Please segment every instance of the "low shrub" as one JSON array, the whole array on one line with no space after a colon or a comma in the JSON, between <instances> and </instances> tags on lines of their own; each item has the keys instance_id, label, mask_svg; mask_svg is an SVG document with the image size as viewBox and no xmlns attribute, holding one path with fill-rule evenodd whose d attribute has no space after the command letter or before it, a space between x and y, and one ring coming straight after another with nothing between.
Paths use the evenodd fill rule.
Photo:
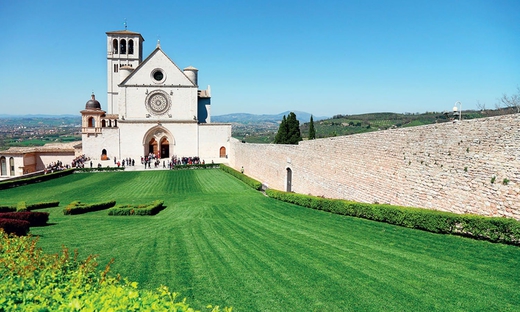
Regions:
<instances>
[{"instance_id":1,"label":"low shrub","mask_svg":"<svg viewBox=\"0 0 520 312\"><path fill-rule=\"evenodd\" d=\"M46 208L57 207L59 206L59 201L50 201L48 202L42 202L31 204L27 204L26 207L29 211L33 210Z\"/></svg>"},{"instance_id":2,"label":"low shrub","mask_svg":"<svg viewBox=\"0 0 520 312\"><path fill-rule=\"evenodd\" d=\"M199 169L216 169L220 168L220 164L192 164L190 165L177 165L173 166L172 170L180 170Z\"/></svg>"},{"instance_id":3,"label":"low shrub","mask_svg":"<svg viewBox=\"0 0 520 312\"><path fill-rule=\"evenodd\" d=\"M18 202L16 207L16 211L22 212L23 211L27 211L27 206L25 201L20 201L22 202Z\"/></svg>"},{"instance_id":4,"label":"low shrub","mask_svg":"<svg viewBox=\"0 0 520 312\"><path fill-rule=\"evenodd\" d=\"M90 204L81 203L80 201L74 201L72 202L63 209L63 213L66 215L71 215L80 214L107 209L112 207L115 206L116 202L115 200L110 200L112 201L98 203Z\"/></svg>"},{"instance_id":5,"label":"low shrub","mask_svg":"<svg viewBox=\"0 0 520 312\"><path fill-rule=\"evenodd\" d=\"M69 169L65 170L57 171L56 172L38 175L27 178L18 179L14 180L0 182L0 190L5 189L26 185L37 183L50 180L68 175L74 173L75 169Z\"/></svg>"},{"instance_id":6,"label":"low shrub","mask_svg":"<svg viewBox=\"0 0 520 312\"><path fill-rule=\"evenodd\" d=\"M91 168L77 168L75 172L76 173L82 173L82 172L86 173L93 172L105 172L124 171L125 169L125 167L95 167Z\"/></svg>"},{"instance_id":7,"label":"low shrub","mask_svg":"<svg viewBox=\"0 0 520 312\"><path fill-rule=\"evenodd\" d=\"M262 183L252 178L251 178L244 174L228 166L221 164L220 169L229 174L237 178L256 190L260 190L262 187Z\"/></svg>"},{"instance_id":8,"label":"low shrub","mask_svg":"<svg viewBox=\"0 0 520 312\"><path fill-rule=\"evenodd\" d=\"M510 218L493 218L468 214L460 215L455 213L409 207L377 204L360 203L336 199L329 199L307 195L290 193L269 189L265 192L270 197L301 206L343 215L358 217L405 227L423 230L435 233L453 234L496 242L520 245L520 222Z\"/></svg>"},{"instance_id":9,"label":"low shrub","mask_svg":"<svg viewBox=\"0 0 520 312\"><path fill-rule=\"evenodd\" d=\"M78 252L71 254L65 247L60 254L45 254L42 249L37 247L37 239L30 237L9 237L3 231L0 235L0 311L179 311L195 311L187 302L164 286L154 290L139 289L138 284L111 274L109 265L102 271L98 271L96 257L90 256L83 260L78 259ZM224 311L231 312L230 308L221 309L217 307L207 306L204 311Z\"/></svg>"},{"instance_id":10,"label":"low shrub","mask_svg":"<svg viewBox=\"0 0 520 312\"><path fill-rule=\"evenodd\" d=\"M16 211L16 206L0 205L0 213L5 212L9 212Z\"/></svg>"},{"instance_id":11,"label":"low shrub","mask_svg":"<svg viewBox=\"0 0 520 312\"><path fill-rule=\"evenodd\" d=\"M5 219L11 219L28 221L30 226L43 226L47 224L49 217L49 213L45 212L17 211L19 212L10 212L0 213L0 218Z\"/></svg>"},{"instance_id":12,"label":"low shrub","mask_svg":"<svg viewBox=\"0 0 520 312\"><path fill-rule=\"evenodd\" d=\"M156 215L165 208L164 201L160 200L156 200L150 204L144 205L122 205L109 209L108 212L109 215L117 216L136 215Z\"/></svg>"},{"instance_id":13,"label":"low shrub","mask_svg":"<svg viewBox=\"0 0 520 312\"><path fill-rule=\"evenodd\" d=\"M28 231L29 233L30 224L28 221L15 219L1 218L0 219L0 229L3 229L4 232L8 234L14 234L20 236L27 235ZM1 265L0 265L1 268L3 266Z\"/></svg>"}]
</instances>

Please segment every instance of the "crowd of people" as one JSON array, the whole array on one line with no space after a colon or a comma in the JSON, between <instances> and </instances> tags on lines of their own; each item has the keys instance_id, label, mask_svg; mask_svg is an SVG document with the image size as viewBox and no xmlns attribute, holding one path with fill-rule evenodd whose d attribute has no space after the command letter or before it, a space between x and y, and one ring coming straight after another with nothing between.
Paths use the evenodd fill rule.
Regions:
<instances>
[{"instance_id":1,"label":"crowd of people","mask_svg":"<svg viewBox=\"0 0 520 312\"><path fill-rule=\"evenodd\" d=\"M116 157L114 157L114 165L117 165L117 167L134 166L135 166L135 160L131 158L125 158L118 162Z\"/></svg>"},{"instance_id":2,"label":"crowd of people","mask_svg":"<svg viewBox=\"0 0 520 312\"><path fill-rule=\"evenodd\" d=\"M72 162L71 166L73 167L80 168L84 168L86 162L90 161L90 158L87 157L83 154L73 159Z\"/></svg>"}]
</instances>

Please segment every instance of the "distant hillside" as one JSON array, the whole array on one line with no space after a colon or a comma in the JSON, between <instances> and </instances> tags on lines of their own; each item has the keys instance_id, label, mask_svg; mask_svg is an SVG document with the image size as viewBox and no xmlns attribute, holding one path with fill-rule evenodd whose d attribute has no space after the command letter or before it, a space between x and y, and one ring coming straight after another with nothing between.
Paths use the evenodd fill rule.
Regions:
<instances>
[{"instance_id":1,"label":"distant hillside","mask_svg":"<svg viewBox=\"0 0 520 312\"><path fill-rule=\"evenodd\" d=\"M282 119L284 115L286 116L292 111L288 111L277 114L260 114L262 115L243 113L235 113L223 115L216 116L212 116L211 119L212 122L234 123L248 124L261 123L279 123ZM297 111L293 111L296 115L298 120L302 123L309 122L311 114L304 112ZM313 116L313 120L317 121L330 118L331 117L325 117Z\"/></svg>"}]
</instances>

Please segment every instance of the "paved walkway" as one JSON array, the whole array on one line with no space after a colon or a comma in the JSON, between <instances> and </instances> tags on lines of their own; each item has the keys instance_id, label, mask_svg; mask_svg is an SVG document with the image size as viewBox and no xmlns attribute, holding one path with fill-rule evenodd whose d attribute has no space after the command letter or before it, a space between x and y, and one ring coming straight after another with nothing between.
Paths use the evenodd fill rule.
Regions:
<instances>
[{"instance_id":1,"label":"paved walkway","mask_svg":"<svg viewBox=\"0 0 520 312\"><path fill-rule=\"evenodd\" d=\"M161 159L161 164L156 169L152 163L151 168L145 168L144 164L141 164L140 160L135 162L135 166L125 166L125 171L139 171L160 170L169 170L168 165L169 159ZM101 164L102 167L116 167L118 166L114 164L113 160L95 161L93 159L92 164L93 162L93 167L97 167L98 164ZM163 168L163 160L165 163L167 168ZM89 166L89 163L87 162L85 167Z\"/></svg>"}]
</instances>

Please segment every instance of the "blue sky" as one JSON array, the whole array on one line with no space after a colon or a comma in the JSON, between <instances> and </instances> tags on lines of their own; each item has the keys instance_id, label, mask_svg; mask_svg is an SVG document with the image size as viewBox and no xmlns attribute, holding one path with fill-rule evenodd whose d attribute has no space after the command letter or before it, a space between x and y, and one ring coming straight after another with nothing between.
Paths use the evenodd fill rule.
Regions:
<instances>
[{"instance_id":1,"label":"blue sky","mask_svg":"<svg viewBox=\"0 0 520 312\"><path fill-rule=\"evenodd\" d=\"M176 1L48 1L0 0L0 27L2 31L0 83L0 114L79 114L93 91L106 110L106 32L124 29L125 18L129 30L141 33L144 38L144 57L148 56L160 38L161 47L180 68L194 66L199 69L199 87L212 86L212 115L232 113L274 114L290 110L304 111L320 116L374 112L417 112L450 110L456 101L461 101L464 109L475 109L477 101L489 108L494 108L499 96L516 93L520 84L520 0L423 1L419 0L301 1Z\"/></svg>"}]
</instances>

